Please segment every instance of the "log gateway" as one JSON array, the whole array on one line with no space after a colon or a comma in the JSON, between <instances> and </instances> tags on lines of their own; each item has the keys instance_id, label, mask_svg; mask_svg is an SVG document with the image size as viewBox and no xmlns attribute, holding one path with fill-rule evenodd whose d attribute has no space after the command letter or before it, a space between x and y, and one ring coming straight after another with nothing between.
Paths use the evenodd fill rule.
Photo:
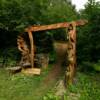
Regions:
<instances>
[{"instance_id":1,"label":"log gateway","mask_svg":"<svg viewBox=\"0 0 100 100\"><path fill-rule=\"evenodd\" d=\"M67 30L66 35L67 38L68 36L68 42L66 43L67 51L67 55L68 53L67 57L68 65L67 67L66 65L65 78L66 85L71 84L73 83L74 75L75 77L76 67L76 27L79 26L85 25L87 22L87 20L80 20L76 21L68 22L53 24L49 25L43 25L39 26L41 25L37 26L35 25L34 27L34 25L29 27L25 29L25 32L27 32L29 37L30 45L30 51L28 48L26 44L26 42L22 36L21 38L20 34L17 39L18 48L21 52L22 56L21 61L21 63L26 63L26 65L30 64L33 71L35 71L34 69L34 63L36 59L35 58L35 51L36 53L34 42L34 38L33 36L34 32L40 31L51 30L62 28L65 28ZM41 74L40 73L40 69L38 70L36 70L36 73ZM35 72L33 72L34 73L35 75Z\"/></svg>"}]
</instances>

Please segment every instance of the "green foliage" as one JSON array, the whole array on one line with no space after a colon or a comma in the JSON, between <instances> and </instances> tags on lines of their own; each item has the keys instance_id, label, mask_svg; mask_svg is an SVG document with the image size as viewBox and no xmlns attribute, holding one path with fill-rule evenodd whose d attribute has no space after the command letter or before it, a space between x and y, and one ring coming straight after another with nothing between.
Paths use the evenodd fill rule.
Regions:
<instances>
[{"instance_id":1,"label":"green foliage","mask_svg":"<svg viewBox=\"0 0 100 100\"><path fill-rule=\"evenodd\" d=\"M79 77L80 82L77 83L77 86L80 87L79 93L80 92L81 93L80 100L91 100L95 99L99 100L100 98L100 96L98 94L100 93L99 86L98 81L99 83L98 76L97 78L98 74L97 74L92 73L87 75L83 74L79 74L78 79Z\"/></svg>"},{"instance_id":2,"label":"green foliage","mask_svg":"<svg viewBox=\"0 0 100 100\"><path fill-rule=\"evenodd\" d=\"M83 72L90 72L88 71L96 72L94 71L100 72L100 61L99 59L97 63L87 61L83 61L80 65L80 70Z\"/></svg>"},{"instance_id":3,"label":"green foliage","mask_svg":"<svg viewBox=\"0 0 100 100\"><path fill-rule=\"evenodd\" d=\"M51 93L48 93L47 95L43 97L43 100L61 100L59 96L56 96Z\"/></svg>"},{"instance_id":4,"label":"green foliage","mask_svg":"<svg viewBox=\"0 0 100 100\"><path fill-rule=\"evenodd\" d=\"M56 95L55 94L54 89L48 92L47 95L45 95L43 100L57 100L62 100L61 97L63 97L63 100L94 100L94 99L99 100L100 98L99 94L100 92L100 83L99 85L100 80L99 75L100 73L96 74L98 73L90 73L86 74L82 73L77 73L77 78L76 76L77 80L76 78L76 84L70 85L71 86L67 87L67 89L66 93L62 96L57 96L57 99L56 99Z\"/></svg>"},{"instance_id":5,"label":"green foliage","mask_svg":"<svg viewBox=\"0 0 100 100\"><path fill-rule=\"evenodd\" d=\"M13 75L11 75L8 73L9 72L3 69L0 69L0 81L1 79L0 84L0 100L18 100L16 99L23 100L41 100L41 97L45 94L48 89L49 88L47 88L43 90L41 90L45 87L42 88L41 84L44 85L42 84L44 79L48 73L48 69L47 71L42 71L41 76L27 75L21 74L21 73Z\"/></svg>"},{"instance_id":6,"label":"green foliage","mask_svg":"<svg viewBox=\"0 0 100 100\"><path fill-rule=\"evenodd\" d=\"M87 61L92 62L90 61L95 62L97 62L100 58L100 44L99 46L100 42L100 24L99 26L100 20L100 2L96 2L95 0L88 0L87 4L85 5L85 9L80 11L80 17L83 18L87 19L88 20L88 24L84 27L80 29L79 28L78 41L78 45L77 43L78 49L77 49L78 51L78 58L79 62Z\"/></svg>"},{"instance_id":7,"label":"green foliage","mask_svg":"<svg viewBox=\"0 0 100 100\"><path fill-rule=\"evenodd\" d=\"M0 0L0 30L1 34L0 43L2 43L2 41L4 41L4 43L3 45L1 44L1 47L12 46L14 43L14 47L15 46L17 35L18 33L23 31L24 29L25 28L31 25L38 25L55 23L60 22L71 21L77 19L77 15L73 5L67 1L63 0L55 0L57 1L51 0L17 0ZM39 33L40 34L36 34L37 36L35 37L39 37L38 39L36 38L36 43L38 43L40 47L39 47L38 51L39 50L44 52L46 52L40 49L40 48L44 48L47 50L45 51L50 51L52 47L49 48L49 44L51 44L51 41L50 43L46 41L44 45L40 46L41 44L42 43L41 40L45 38L46 38L46 32L44 32L45 34L45 36ZM61 30L59 31L50 31L49 34L54 33L55 33L57 38L59 39L65 36L62 36L62 33L65 32ZM50 37L46 39L48 40L52 37ZM1 30L2 28L3 30L3 31ZM4 31L6 30L7 32ZM12 41L13 40L15 41ZM45 45L47 46L44 46Z\"/></svg>"},{"instance_id":8,"label":"green foliage","mask_svg":"<svg viewBox=\"0 0 100 100\"><path fill-rule=\"evenodd\" d=\"M84 72L94 71L93 66L94 63L92 63L88 61L83 61L80 66L81 71Z\"/></svg>"},{"instance_id":9,"label":"green foliage","mask_svg":"<svg viewBox=\"0 0 100 100\"><path fill-rule=\"evenodd\" d=\"M94 70L98 71L99 73L100 71L100 60L98 60L98 62L93 65Z\"/></svg>"},{"instance_id":10,"label":"green foliage","mask_svg":"<svg viewBox=\"0 0 100 100\"><path fill-rule=\"evenodd\" d=\"M18 61L19 61L20 57L18 49L13 47L9 47L11 48L7 48L4 50L3 48L0 52L0 61L2 62L3 66L9 67L14 66L15 66Z\"/></svg>"},{"instance_id":11,"label":"green foliage","mask_svg":"<svg viewBox=\"0 0 100 100\"><path fill-rule=\"evenodd\" d=\"M51 0L52 1L48 0L19 0L20 1L16 0L9 0L11 1L5 0L1 0L0 3L0 28L2 28L10 30L19 30L25 28L27 26L35 24L47 24L56 22L60 22L68 20L76 19L76 11L75 11L73 6L66 1L65 0L61 1L63 0L55 0L57 1Z\"/></svg>"}]
</instances>

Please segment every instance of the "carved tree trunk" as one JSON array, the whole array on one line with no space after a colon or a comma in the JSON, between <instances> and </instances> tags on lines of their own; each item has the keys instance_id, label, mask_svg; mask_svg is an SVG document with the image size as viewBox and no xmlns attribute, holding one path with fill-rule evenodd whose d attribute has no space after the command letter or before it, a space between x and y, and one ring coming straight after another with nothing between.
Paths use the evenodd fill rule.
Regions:
<instances>
[{"instance_id":1,"label":"carved tree trunk","mask_svg":"<svg viewBox=\"0 0 100 100\"><path fill-rule=\"evenodd\" d=\"M26 64L30 64L30 54L28 46L25 41L23 37L20 35L19 35L17 39L17 42L18 48L21 53L22 57L21 58L20 65L22 66Z\"/></svg>"},{"instance_id":2,"label":"carved tree trunk","mask_svg":"<svg viewBox=\"0 0 100 100\"><path fill-rule=\"evenodd\" d=\"M76 25L73 21L73 23L69 25L68 32L68 47L67 51L68 55L68 64L66 74L66 78L67 84L71 84L73 81L74 75L75 75L76 61Z\"/></svg>"},{"instance_id":3,"label":"carved tree trunk","mask_svg":"<svg viewBox=\"0 0 100 100\"><path fill-rule=\"evenodd\" d=\"M34 66L34 62L35 52L35 48L34 43L33 36L31 31L28 31L29 38L30 40L31 52L29 53L31 53L30 57L31 65L32 69Z\"/></svg>"}]
</instances>

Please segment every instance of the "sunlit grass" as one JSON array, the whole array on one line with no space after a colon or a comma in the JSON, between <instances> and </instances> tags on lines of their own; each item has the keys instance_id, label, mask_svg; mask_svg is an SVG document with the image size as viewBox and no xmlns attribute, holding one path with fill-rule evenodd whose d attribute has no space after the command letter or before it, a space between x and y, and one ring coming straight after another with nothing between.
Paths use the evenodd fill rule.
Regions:
<instances>
[{"instance_id":1,"label":"sunlit grass","mask_svg":"<svg viewBox=\"0 0 100 100\"><path fill-rule=\"evenodd\" d=\"M46 100L60 100L59 97L55 96L53 90L55 82L52 83L54 84L49 84L49 86L44 87L44 85L42 84L45 77L47 76L50 69L43 71L40 76L27 76L23 74L19 73L20 74L11 75L5 70L1 68L0 71L0 100L42 100L44 98ZM64 100L75 100L73 99L82 100L100 100L100 73L94 73L94 72L86 74L88 73L86 73L78 72L76 76L76 80L75 84L68 87L64 96Z\"/></svg>"}]
</instances>

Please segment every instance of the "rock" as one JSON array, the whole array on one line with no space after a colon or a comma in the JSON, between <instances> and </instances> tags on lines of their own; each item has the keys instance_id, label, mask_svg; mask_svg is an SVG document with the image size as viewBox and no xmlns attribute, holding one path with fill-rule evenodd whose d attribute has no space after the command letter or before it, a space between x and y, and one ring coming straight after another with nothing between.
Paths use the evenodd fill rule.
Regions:
<instances>
[{"instance_id":1,"label":"rock","mask_svg":"<svg viewBox=\"0 0 100 100\"><path fill-rule=\"evenodd\" d=\"M64 85L64 81L62 80L60 80L55 88L56 92L55 93L56 96L63 96L66 91L66 89Z\"/></svg>"}]
</instances>

